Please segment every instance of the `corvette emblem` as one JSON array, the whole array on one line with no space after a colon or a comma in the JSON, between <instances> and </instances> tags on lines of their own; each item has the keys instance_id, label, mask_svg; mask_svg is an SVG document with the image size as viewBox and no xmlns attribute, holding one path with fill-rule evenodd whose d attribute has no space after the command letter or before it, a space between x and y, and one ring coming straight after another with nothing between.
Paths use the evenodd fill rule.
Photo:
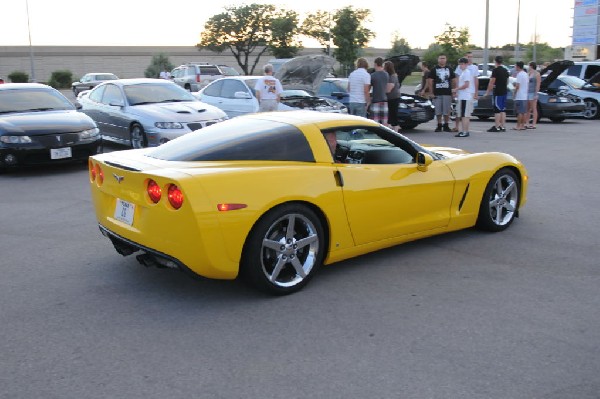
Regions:
<instances>
[{"instance_id":1,"label":"corvette emblem","mask_svg":"<svg viewBox=\"0 0 600 399\"><path fill-rule=\"evenodd\" d=\"M61 141L61 136L56 136L57 141L60 143Z\"/></svg>"},{"instance_id":2,"label":"corvette emblem","mask_svg":"<svg viewBox=\"0 0 600 399\"><path fill-rule=\"evenodd\" d=\"M125 176L120 176L115 173L113 173L113 176L119 184L123 181L124 177Z\"/></svg>"}]
</instances>

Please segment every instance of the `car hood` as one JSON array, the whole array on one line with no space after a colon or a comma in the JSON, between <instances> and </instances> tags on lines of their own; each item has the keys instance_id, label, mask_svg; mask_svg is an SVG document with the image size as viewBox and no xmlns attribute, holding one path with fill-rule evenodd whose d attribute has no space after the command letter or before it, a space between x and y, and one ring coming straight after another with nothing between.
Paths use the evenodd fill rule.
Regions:
<instances>
[{"instance_id":1,"label":"car hood","mask_svg":"<svg viewBox=\"0 0 600 399\"><path fill-rule=\"evenodd\" d=\"M406 76L409 76L421 59L418 56L410 54L404 54L402 55L398 55L387 58L386 61L391 61L394 65L395 70L398 76L398 80L400 85L401 85Z\"/></svg>"},{"instance_id":2,"label":"car hood","mask_svg":"<svg viewBox=\"0 0 600 399\"><path fill-rule=\"evenodd\" d=\"M8 133L12 135L42 135L52 133L67 133L78 132L96 127L96 125L90 117L85 114L72 110L59 110L61 111L38 112L32 112L13 114L5 114L0 117L0 133Z\"/></svg>"},{"instance_id":3,"label":"car hood","mask_svg":"<svg viewBox=\"0 0 600 399\"><path fill-rule=\"evenodd\" d=\"M445 147L429 145L424 145L423 147L432 152L443 156L446 158L453 158L457 156L470 154L470 153L464 150L450 147Z\"/></svg>"},{"instance_id":4,"label":"car hood","mask_svg":"<svg viewBox=\"0 0 600 399\"><path fill-rule=\"evenodd\" d=\"M190 102L172 103L144 104L129 107L131 113L142 116L146 115L155 118L160 118L165 121L179 121L183 122L190 121L196 121L199 119L217 119L225 117L225 113L217 107L198 101L188 101Z\"/></svg>"},{"instance_id":5,"label":"car hood","mask_svg":"<svg viewBox=\"0 0 600 399\"><path fill-rule=\"evenodd\" d=\"M274 76L279 79L284 89L301 89L306 90L312 93L317 93L320 85L325 77L332 71L335 63L335 59L331 57L323 55L307 55L293 58L282 65Z\"/></svg>"},{"instance_id":6,"label":"car hood","mask_svg":"<svg viewBox=\"0 0 600 399\"><path fill-rule=\"evenodd\" d=\"M551 64L545 68L540 72L541 76L545 78L541 81L540 91L546 91L549 85L560 75L571 66L574 65L574 62L569 60L561 60L563 61L558 61Z\"/></svg>"}]
</instances>

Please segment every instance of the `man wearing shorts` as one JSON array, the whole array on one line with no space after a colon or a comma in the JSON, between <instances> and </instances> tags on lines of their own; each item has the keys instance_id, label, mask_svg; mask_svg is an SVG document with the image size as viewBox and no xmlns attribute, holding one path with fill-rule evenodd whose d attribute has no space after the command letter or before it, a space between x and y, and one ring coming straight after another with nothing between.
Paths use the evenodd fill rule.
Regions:
<instances>
[{"instance_id":1,"label":"man wearing shorts","mask_svg":"<svg viewBox=\"0 0 600 399\"><path fill-rule=\"evenodd\" d=\"M433 93L434 97L433 101L438 124L434 132L452 132L448 125L449 121L452 101L452 91L456 84L455 74L453 70L446 65L447 59L446 55L440 54L438 57L438 64L431 69L427 80L428 92Z\"/></svg>"},{"instance_id":2,"label":"man wearing shorts","mask_svg":"<svg viewBox=\"0 0 600 399\"><path fill-rule=\"evenodd\" d=\"M457 87L453 91L457 99L456 108L457 114L458 128L459 132L454 137L470 137L469 126L470 118L473 106L473 95L472 91L473 79L471 72L468 68L468 62L467 58L460 58L458 61L460 72Z\"/></svg>"},{"instance_id":3,"label":"man wearing shorts","mask_svg":"<svg viewBox=\"0 0 600 399\"><path fill-rule=\"evenodd\" d=\"M383 125L388 125L388 112L387 97L386 93L388 93L394 85L389 83L389 75L383 68L383 57L377 57L374 61L375 70L371 75L372 99L370 111L372 119Z\"/></svg>"},{"instance_id":4,"label":"man wearing shorts","mask_svg":"<svg viewBox=\"0 0 600 399\"><path fill-rule=\"evenodd\" d=\"M525 130L527 109L528 89L529 78L527 74L524 70L524 63L521 61L517 61L515 65L516 73L517 71L515 86L514 98L515 108L515 112L517 116L517 126L512 130Z\"/></svg>"},{"instance_id":5,"label":"man wearing shorts","mask_svg":"<svg viewBox=\"0 0 600 399\"><path fill-rule=\"evenodd\" d=\"M492 72L485 96L488 96L491 91L493 91L493 105L494 109L495 125L486 131L490 132L502 132L506 131L505 127L506 117L505 107L508 89L508 84L509 72L503 65L503 56L495 56L495 62L496 66Z\"/></svg>"}]
</instances>

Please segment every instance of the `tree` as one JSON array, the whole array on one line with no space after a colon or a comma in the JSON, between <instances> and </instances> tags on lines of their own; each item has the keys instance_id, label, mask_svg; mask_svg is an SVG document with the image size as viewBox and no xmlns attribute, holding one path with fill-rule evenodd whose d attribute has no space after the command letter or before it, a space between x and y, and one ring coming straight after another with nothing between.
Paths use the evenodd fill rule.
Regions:
<instances>
[{"instance_id":1,"label":"tree","mask_svg":"<svg viewBox=\"0 0 600 399\"><path fill-rule=\"evenodd\" d=\"M411 52L411 48L405 38L400 38L398 32L394 32L392 39L392 45L390 50L385 57L391 57L395 55L408 54Z\"/></svg>"},{"instance_id":2,"label":"tree","mask_svg":"<svg viewBox=\"0 0 600 399\"><path fill-rule=\"evenodd\" d=\"M294 11L282 10L276 15L274 17L271 22L271 39L269 43L269 49L272 55L276 58L292 58L296 56L302 47L301 43L297 42L296 37L299 31L298 24L298 14Z\"/></svg>"},{"instance_id":3,"label":"tree","mask_svg":"<svg viewBox=\"0 0 600 399\"><path fill-rule=\"evenodd\" d=\"M564 49L560 48L553 48L545 42L543 43L535 43L531 42L526 45L526 59L534 61L538 64L542 64L545 62L553 62L558 59L562 59L564 55ZM535 46L535 58L533 52Z\"/></svg>"},{"instance_id":4,"label":"tree","mask_svg":"<svg viewBox=\"0 0 600 399\"><path fill-rule=\"evenodd\" d=\"M331 31L333 38L333 44L337 47L334 51L334 56L342 66L348 70L352 69L354 61L358 58L363 47L365 47L369 40L375 36L373 32L362 25L369 17L370 11L366 9L354 9L350 6L337 11L333 17L334 25Z\"/></svg>"},{"instance_id":5,"label":"tree","mask_svg":"<svg viewBox=\"0 0 600 399\"><path fill-rule=\"evenodd\" d=\"M213 16L206 23L197 47L201 49L206 49L220 53L228 49L232 53L245 75L252 74L262 55L268 51L272 36L272 20L277 17L276 6L268 4L251 4L237 7L230 6L225 8L225 12ZM254 61L250 67L250 55L255 55Z\"/></svg>"},{"instance_id":6,"label":"tree","mask_svg":"<svg viewBox=\"0 0 600 399\"><path fill-rule=\"evenodd\" d=\"M303 35L316 39L324 48L324 52L328 55L330 55L330 48L333 24L332 15L330 12L324 11L317 11L316 13L308 14L302 24L301 31Z\"/></svg>"},{"instance_id":7,"label":"tree","mask_svg":"<svg viewBox=\"0 0 600 399\"><path fill-rule=\"evenodd\" d=\"M439 35L435 37L437 44L439 44L442 54L443 52L447 57L448 63L452 65L456 65L459 58L470 48L469 44L470 36L468 28L461 28L459 29L447 23L446 24L446 30Z\"/></svg>"},{"instance_id":8,"label":"tree","mask_svg":"<svg viewBox=\"0 0 600 399\"><path fill-rule=\"evenodd\" d=\"M150 64L144 72L144 76L148 78L158 78L161 71L166 70L170 71L174 68L173 64L169 60L168 56L164 53L160 53L153 56Z\"/></svg>"}]
</instances>

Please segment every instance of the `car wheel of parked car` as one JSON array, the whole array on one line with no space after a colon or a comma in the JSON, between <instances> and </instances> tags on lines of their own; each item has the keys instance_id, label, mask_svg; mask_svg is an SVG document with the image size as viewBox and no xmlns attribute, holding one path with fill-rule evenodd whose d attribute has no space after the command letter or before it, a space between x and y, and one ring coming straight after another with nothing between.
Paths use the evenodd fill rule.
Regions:
<instances>
[{"instance_id":1,"label":"car wheel of parked car","mask_svg":"<svg viewBox=\"0 0 600 399\"><path fill-rule=\"evenodd\" d=\"M583 100L585 104L584 118L589 120L598 118L598 103L595 99L587 98Z\"/></svg>"},{"instance_id":2,"label":"car wheel of parked car","mask_svg":"<svg viewBox=\"0 0 600 399\"><path fill-rule=\"evenodd\" d=\"M314 211L301 204L286 204L273 209L265 214L254 226L247 239L243 251L240 274L250 284L261 290L272 294L281 295L290 294L302 288L314 274L323 261L325 250L325 243L324 232L321 221Z\"/></svg>"},{"instance_id":3,"label":"car wheel of parked car","mask_svg":"<svg viewBox=\"0 0 600 399\"><path fill-rule=\"evenodd\" d=\"M190 84L185 84L184 87L187 91L191 92L191 88Z\"/></svg>"},{"instance_id":4,"label":"car wheel of parked car","mask_svg":"<svg viewBox=\"0 0 600 399\"><path fill-rule=\"evenodd\" d=\"M566 119L562 117L552 117L548 119L551 119L549 120L555 123L559 123L564 121Z\"/></svg>"},{"instance_id":5,"label":"car wheel of parked car","mask_svg":"<svg viewBox=\"0 0 600 399\"><path fill-rule=\"evenodd\" d=\"M480 120L487 120L491 117L489 116L478 116L476 117Z\"/></svg>"},{"instance_id":6,"label":"car wheel of parked car","mask_svg":"<svg viewBox=\"0 0 600 399\"><path fill-rule=\"evenodd\" d=\"M136 123L132 125L130 133L131 143L131 147L135 149L144 148L148 146L147 139L146 135L142 126Z\"/></svg>"},{"instance_id":7,"label":"car wheel of parked car","mask_svg":"<svg viewBox=\"0 0 600 399\"><path fill-rule=\"evenodd\" d=\"M411 123L401 123L400 125L402 129L413 129L418 126L418 123L414 123L415 122Z\"/></svg>"},{"instance_id":8,"label":"car wheel of parked car","mask_svg":"<svg viewBox=\"0 0 600 399\"><path fill-rule=\"evenodd\" d=\"M477 222L477 226L482 229L495 232L504 230L509 227L513 221L517 211L519 203L520 187L519 181L515 173L511 169L503 168L497 172L490 180L485 190L481 203Z\"/></svg>"},{"instance_id":9,"label":"car wheel of parked car","mask_svg":"<svg viewBox=\"0 0 600 399\"><path fill-rule=\"evenodd\" d=\"M77 96L78 94L78 92L76 88L74 86L72 89L74 95Z\"/></svg>"}]
</instances>

